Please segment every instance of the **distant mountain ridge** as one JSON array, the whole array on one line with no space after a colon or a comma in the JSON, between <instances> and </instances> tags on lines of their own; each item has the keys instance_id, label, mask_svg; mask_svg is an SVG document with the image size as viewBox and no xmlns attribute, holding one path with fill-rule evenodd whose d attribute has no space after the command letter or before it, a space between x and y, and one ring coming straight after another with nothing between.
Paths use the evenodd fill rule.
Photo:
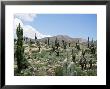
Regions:
<instances>
[{"instance_id":1,"label":"distant mountain ridge","mask_svg":"<svg viewBox=\"0 0 110 89\"><path fill-rule=\"evenodd\" d=\"M62 40L63 40L67 42L77 42L79 40L80 43L85 42L87 42L87 40L82 38L73 38L67 35L55 35L57 36L47 37L40 39L41 41L45 41L48 37L50 40L51 41L55 41L56 37L60 43Z\"/></svg>"},{"instance_id":2,"label":"distant mountain ridge","mask_svg":"<svg viewBox=\"0 0 110 89\"><path fill-rule=\"evenodd\" d=\"M57 39L59 42L63 42L61 41L63 40L67 42L78 42L78 39L80 43L85 42L87 42L87 40L82 38L73 38L67 35L58 35L50 37L46 37L39 39L37 39L43 42L49 38L50 42L54 42L57 37ZM35 41L35 39L27 38L30 39L32 40L30 41Z\"/></svg>"}]
</instances>

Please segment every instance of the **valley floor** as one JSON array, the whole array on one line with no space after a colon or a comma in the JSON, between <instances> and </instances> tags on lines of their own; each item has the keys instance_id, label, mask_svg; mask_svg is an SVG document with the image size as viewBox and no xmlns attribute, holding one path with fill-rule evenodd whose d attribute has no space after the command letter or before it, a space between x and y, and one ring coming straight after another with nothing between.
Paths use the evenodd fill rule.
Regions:
<instances>
[{"instance_id":1,"label":"valley floor","mask_svg":"<svg viewBox=\"0 0 110 89\"><path fill-rule=\"evenodd\" d=\"M16 57L15 55L14 68L14 75L17 76L97 76L97 53L93 54L89 48L87 48L87 45L82 44L78 44L80 45L80 49L77 49L74 44L69 47L67 44L66 49L64 49L62 45L57 48L55 46L55 50L53 50L52 45L44 44L46 43L41 43L40 47L35 43L36 44L31 44L31 45L27 43L24 43L24 53L25 57L29 64L28 68L22 70L21 73L17 73L17 64ZM86 51L84 55L83 54L83 50ZM15 51L16 49L16 44L15 46ZM91 61L92 59L92 63L90 63Z\"/></svg>"}]
</instances>

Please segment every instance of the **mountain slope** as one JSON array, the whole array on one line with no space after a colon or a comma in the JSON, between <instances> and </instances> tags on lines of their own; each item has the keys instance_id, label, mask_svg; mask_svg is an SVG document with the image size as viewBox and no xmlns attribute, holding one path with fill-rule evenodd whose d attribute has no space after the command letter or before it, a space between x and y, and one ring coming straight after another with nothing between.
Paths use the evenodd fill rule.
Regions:
<instances>
[{"instance_id":1,"label":"mountain slope","mask_svg":"<svg viewBox=\"0 0 110 89\"><path fill-rule=\"evenodd\" d=\"M77 42L79 40L80 43L84 42L88 42L87 41L86 39L78 38L73 38L66 35L59 35L51 37L50 37L46 37L39 40L43 41L47 40L47 38L51 39L49 40L53 42L54 42L56 38L57 38L59 42L63 42L61 41L63 40L67 42Z\"/></svg>"}]
</instances>

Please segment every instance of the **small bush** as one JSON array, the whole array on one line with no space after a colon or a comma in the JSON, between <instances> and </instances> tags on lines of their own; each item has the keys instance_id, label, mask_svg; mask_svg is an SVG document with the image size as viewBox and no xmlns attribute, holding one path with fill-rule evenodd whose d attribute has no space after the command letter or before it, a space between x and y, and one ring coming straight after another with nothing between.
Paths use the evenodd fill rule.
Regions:
<instances>
[{"instance_id":1,"label":"small bush","mask_svg":"<svg viewBox=\"0 0 110 89\"><path fill-rule=\"evenodd\" d=\"M61 66L57 66L55 70L55 76L63 76L63 70Z\"/></svg>"}]
</instances>

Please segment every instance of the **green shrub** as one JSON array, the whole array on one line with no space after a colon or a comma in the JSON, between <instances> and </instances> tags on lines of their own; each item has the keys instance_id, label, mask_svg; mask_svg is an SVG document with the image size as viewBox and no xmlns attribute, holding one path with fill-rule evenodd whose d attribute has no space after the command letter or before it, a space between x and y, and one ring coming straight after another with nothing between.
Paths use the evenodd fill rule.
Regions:
<instances>
[{"instance_id":1,"label":"green shrub","mask_svg":"<svg viewBox=\"0 0 110 89\"><path fill-rule=\"evenodd\" d=\"M61 66L57 66L55 69L55 76L63 76L63 70Z\"/></svg>"}]
</instances>

